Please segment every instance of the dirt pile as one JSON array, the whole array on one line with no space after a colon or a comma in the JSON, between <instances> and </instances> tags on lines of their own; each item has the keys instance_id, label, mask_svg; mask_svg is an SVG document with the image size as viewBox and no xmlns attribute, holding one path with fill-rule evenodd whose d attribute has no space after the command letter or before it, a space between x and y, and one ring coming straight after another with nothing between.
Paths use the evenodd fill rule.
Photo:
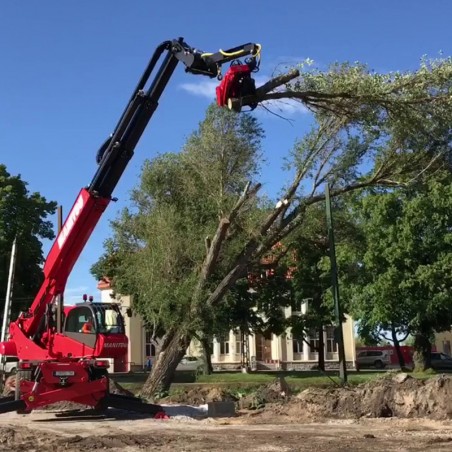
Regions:
<instances>
[{"instance_id":1,"label":"dirt pile","mask_svg":"<svg viewBox=\"0 0 452 452\"><path fill-rule=\"evenodd\" d=\"M15 389L16 380L16 376L14 375L6 378L2 391L2 396L7 396L14 395Z\"/></svg>"},{"instance_id":2,"label":"dirt pile","mask_svg":"<svg viewBox=\"0 0 452 452\"><path fill-rule=\"evenodd\" d=\"M236 399L227 389L216 387L205 387L200 386L192 388L179 392L177 392L165 398L159 399L159 403L170 403L194 405L201 405L209 402L222 401L235 401Z\"/></svg>"},{"instance_id":3,"label":"dirt pile","mask_svg":"<svg viewBox=\"0 0 452 452\"><path fill-rule=\"evenodd\" d=\"M269 384L255 388L245 388L242 392L236 389L232 390L224 387L200 386L194 387L180 392L176 392L167 397L159 399L159 403L168 404L174 403L177 404L200 405L210 402L221 401L232 401L237 402L238 409L257 409L262 407L269 403L275 403L284 402L288 400L291 394L291 390L283 377L279 377Z\"/></svg>"},{"instance_id":4,"label":"dirt pile","mask_svg":"<svg viewBox=\"0 0 452 452\"><path fill-rule=\"evenodd\" d=\"M271 403L274 404L288 401L292 393L289 386L283 377L279 377L274 381L267 385L261 387L249 394L242 397L238 400L238 409L257 409L262 408L267 404Z\"/></svg>"},{"instance_id":5,"label":"dirt pile","mask_svg":"<svg viewBox=\"0 0 452 452\"><path fill-rule=\"evenodd\" d=\"M439 376L425 381L413 378L406 374L387 375L386 377L352 388L335 388L331 389L309 388L297 395L283 410L288 415L298 415L302 417L322 417L355 418L368 417L372 418L391 417L411 418L416 417L427 417L433 419L448 419L452 417L452 378L445 376Z\"/></svg>"},{"instance_id":6,"label":"dirt pile","mask_svg":"<svg viewBox=\"0 0 452 452\"><path fill-rule=\"evenodd\" d=\"M128 396L133 397L134 395L133 393L128 390L124 388L117 382L110 378L109 381L109 391L112 395L113 394Z\"/></svg>"},{"instance_id":7,"label":"dirt pile","mask_svg":"<svg viewBox=\"0 0 452 452\"><path fill-rule=\"evenodd\" d=\"M40 409L47 410L52 410L50 411L56 410L60 411L73 410L83 410L91 407L81 404L73 402L67 401L63 401L48 405ZM124 395L129 396L134 396L131 392L122 387L121 385L110 378L109 381L109 392L112 394Z\"/></svg>"}]
</instances>

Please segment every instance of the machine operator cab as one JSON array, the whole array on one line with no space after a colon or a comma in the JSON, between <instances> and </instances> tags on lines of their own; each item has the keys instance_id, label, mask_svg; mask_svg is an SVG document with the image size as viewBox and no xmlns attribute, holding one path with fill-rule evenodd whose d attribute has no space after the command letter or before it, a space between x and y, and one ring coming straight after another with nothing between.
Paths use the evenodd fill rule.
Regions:
<instances>
[{"instance_id":1,"label":"machine operator cab","mask_svg":"<svg viewBox=\"0 0 452 452\"><path fill-rule=\"evenodd\" d=\"M98 303L81 303L69 308L66 315L64 332L102 334L124 334L124 323L123 318L116 304Z\"/></svg>"},{"instance_id":2,"label":"machine operator cab","mask_svg":"<svg viewBox=\"0 0 452 452\"><path fill-rule=\"evenodd\" d=\"M85 348L95 349L97 356L104 356L113 357L122 351L120 349L127 349L128 341L125 335L124 320L118 305L113 303L105 303L85 302L70 306L65 307L64 335L77 341L84 350L83 355L89 351Z\"/></svg>"}]
</instances>

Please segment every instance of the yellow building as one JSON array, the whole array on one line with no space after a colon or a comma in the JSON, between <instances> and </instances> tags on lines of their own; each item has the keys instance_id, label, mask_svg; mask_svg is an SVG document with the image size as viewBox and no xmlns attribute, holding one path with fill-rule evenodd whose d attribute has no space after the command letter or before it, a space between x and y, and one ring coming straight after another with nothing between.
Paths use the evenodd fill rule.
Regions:
<instances>
[{"instance_id":1,"label":"yellow building","mask_svg":"<svg viewBox=\"0 0 452 452\"><path fill-rule=\"evenodd\" d=\"M214 369L239 369L244 359L248 358L251 369L262 370L266 369L295 370L307 370L316 366L318 359L319 336L317 332L302 339L294 338L289 328L285 334L279 336L272 334L267 337L261 334L256 334L243 338L231 330L227 335L213 340L212 362ZM334 368L338 366L338 350L334 335L334 326L325 326L323 334L325 368ZM355 357L355 346L354 323L352 318L346 316L346 321L343 325L345 356L348 367L354 367ZM290 307L285 309L286 319L293 314L305 314L309 308L309 303L305 302L300 305L300 310L293 312ZM201 346L194 340L189 348L189 353L196 356L201 354Z\"/></svg>"},{"instance_id":2,"label":"yellow building","mask_svg":"<svg viewBox=\"0 0 452 452\"><path fill-rule=\"evenodd\" d=\"M289 328L285 334L279 336L272 334L267 337L260 334L242 336L231 331L225 336L213 339L211 359L214 369L240 369L243 363L247 363L253 369L308 370L317 364L319 339L318 334L313 334L302 339L293 337ZM125 322L125 330L129 339L128 362L128 370L132 371L142 369L145 365L147 357L155 358L158 351L158 344L153 343L145 330L143 320L131 310L131 296L122 296L114 300L120 303ZM333 368L338 366L338 355L337 344L334 337L334 328L328 325L324 330L323 336L326 368ZM354 367L355 357L354 323L352 318L346 317L343 327L344 342L346 362L348 367ZM99 283L98 287L101 292L101 302L112 302L112 291L108 282L104 281ZM293 313L291 307L285 308L286 319L293 314L305 314L310 307L307 301L300 304L298 310ZM200 344L193 340L187 351L188 355L199 356L203 353Z\"/></svg>"},{"instance_id":3,"label":"yellow building","mask_svg":"<svg viewBox=\"0 0 452 452\"><path fill-rule=\"evenodd\" d=\"M147 335L144 326L144 322L140 316L133 312L131 305L132 301L130 296L121 296L117 298L114 297L108 281L102 281L98 283L98 288L101 293L101 302L107 303L116 302L120 304L125 324L125 333L129 339L128 356L127 358L128 370L131 371L143 369L147 356L155 357L155 346L150 343L149 335Z\"/></svg>"},{"instance_id":4,"label":"yellow building","mask_svg":"<svg viewBox=\"0 0 452 452\"><path fill-rule=\"evenodd\" d=\"M435 338L434 345L436 349L436 351L447 354L447 355L451 356L452 333L452 331L444 331L446 332L437 333L435 334Z\"/></svg>"}]
</instances>

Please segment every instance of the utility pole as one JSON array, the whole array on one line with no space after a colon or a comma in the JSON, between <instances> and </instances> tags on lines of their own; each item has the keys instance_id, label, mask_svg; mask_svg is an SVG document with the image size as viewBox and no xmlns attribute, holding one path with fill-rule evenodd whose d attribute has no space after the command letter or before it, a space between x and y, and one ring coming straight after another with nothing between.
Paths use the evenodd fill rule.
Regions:
<instances>
[{"instance_id":1,"label":"utility pole","mask_svg":"<svg viewBox=\"0 0 452 452\"><path fill-rule=\"evenodd\" d=\"M335 310L337 339L339 359L339 375L342 383L345 384L347 381L347 375L343 332L342 317L342 311L340 303L336 256L335 247L334 231L332 214L329 184L327 182L325 189L326 211L330 256L332 280L332 287Z\"/></svg>"},{"instance_id":2,"label":"utility pole","mask_svg":"<svg viewBox=\"0 0 452 452\"><path fill-rule=\"evenodd\" d=\"M7 332L8 327L11 314L11 309L13 290L14 275L17 250L17 235L13 241L11 253L10 265L9 272L5 302L3 320L2 329L0 338L0 342L4 342L6 338Z\"/></svg>"}]
</instances>

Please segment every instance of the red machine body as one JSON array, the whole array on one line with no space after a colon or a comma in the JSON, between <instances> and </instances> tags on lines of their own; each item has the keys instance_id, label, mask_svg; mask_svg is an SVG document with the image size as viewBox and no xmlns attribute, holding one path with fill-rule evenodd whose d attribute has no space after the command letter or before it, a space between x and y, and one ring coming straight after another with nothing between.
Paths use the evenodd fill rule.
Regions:
<instances>
[{"instance_id":1,"label":"red machine body","mask_svg":"<svg viewBox=\"0 0 452 452\"><path fill-rule=\"evenodd\" d=\"M228 105L228 100L231 98L237 98L241 97L242 89L245 80L249 79L251 76L251 68L246 64L244 65L235 65L231 66L224 76L220 84L216 89L217 101L218 106L222 107Z\"/></svg>"},{"instance_id":2,"label":"red machine body","mask_svg":"<svg viewBox=\"0 0 452 452\"><path fill-rule=\"evenodd\" d=\"M108 406L118 407L155 414L161 411L161 407L142 404L129 398L125 401L119 397L109 394L108 367L108 358L126 364L128 341L124 328L124 321L119 305L112 303L100 303L86 302L64 308L62 299L67 280L73 268L97 223L112 199L112 193L132 156L139 140L158 105L159 100L178 63L182 61L187 72L215 77L219 75L221 65L243 55L252 55L251 60L259 54L261 46L249 43L223 52L203 54L188 45L180 38L175 40L163 42L154 52L113 133L102 145L97 154L98 168L90 184L80 191L49 253L43 269L44 281L28 311L21 313L18 319L10 324L8 341L0 343L1 356L16 355L19 359L19 370L16 382L16 400L0 401L0 413L19 409L29 411L42 406L64 400L77 402L98 408ZM225 92L236 95L241 92L233 86L235 82L231 79ZM154 78L150 80L156 66L164 52L166 54Z\"/></svg>"},{"instance_id":3,"label":"red machine body","mask_svg":"<svg viewBox=\"0 0 452 452\"><path fill-rule=\"evenodd\" d=\"M227 107L241 112L241 106L240 101L242 97L254 95L256 91L255 81L252 77L252 73L258 72L260 63L260 47L258 44L255 54L250 58L246 58L243 64L238 58L232 62L230 67L222 79L221 83L216 89L217 104L221 107ZM254 103L248 105L253 109L258 105Z\"/></svg>"}]
</instances>

